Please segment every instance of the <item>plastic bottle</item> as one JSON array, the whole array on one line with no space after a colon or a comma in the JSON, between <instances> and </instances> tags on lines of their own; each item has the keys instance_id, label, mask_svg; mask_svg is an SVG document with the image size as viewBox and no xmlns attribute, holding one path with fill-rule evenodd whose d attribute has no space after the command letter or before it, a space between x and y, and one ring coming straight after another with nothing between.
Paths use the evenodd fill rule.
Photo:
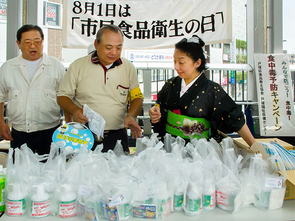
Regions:
<instances>
[{"instance_id":1,"label":"plastic bottle","mask_svg":"<svg viewBox=\"0 0 295 221\"><path fill-rule=\"evenodd\" d=\"M26 194L22 191L21 186L19 183L13 183L9 185L6 203L6 211L7 215L14 216L20 216L24 214L25 214L26 206Z\"/></svg>"},{"instance_id":2,"label":"plastic bottle","mask_svg":"<svg viewBox=\"0 0 295 221\"><path fill-rule=\"evenodd\" d=\"M174 196L173 206L173 210L178 212L181 211L182 211L182 206L184 198L184 192L182 191L175 191Z\"/></svg>"},{"instance_id":3,"label":"plastic bottle","mask_svg":"<svg viewBox=\"0 0 295 221\"><path fill-rule=\"evenodd\" d=\"M187 215L192 216L197 215L201 213L203 208L202 203L202 194L200 193L196 190L190 190L189 192L188 190L187 197L186 207L185 211Z\"/></svg>"},{"instance_id":4,"label":"plastic bottle","mask_svg":"<svg viewBox=\"0 0 295 221\"><path fill-rule=\"evenodd\" d=\"M4 172L3 171L3 165L0 165L0 213L4 212L5 210L5 182L6 176Z\"/></svg>"},{"instance_id":5,"label":"plastic bottle","mask_svg":"<svg viewBox=\"0 0 295 221\"><path fill-rule=\"evenodd\" d=\"M207 211L213 210L216 206L216 191L214 183L214 180L210 179L205 179L204 184L203 202L203 206L204 210L209 210Z\"/></svg>"},{"instance_id":6,"label":"plastic bottle","mask_svg":"<svg viewBox=\"0 0 295 221\"><path fill-rule=\"evenodd\" d=\"M68 217L72 217L77 215L77 206L76 202L77 198L77 194L72 185L68 184L64 184L59 187L59 191L60 189L58 201L59 200L58 204L59 210L58 208L59 217L65 218Z\"/></svg>"},{"instance_id":7,"label":"plastic bottle","mask_svg":"<svg viewBox=\"0 0 295 221\"><path fill-rule=\"evenodd\" d=\"M36 186L36 192L32 195L31 200L31 216L34 217L43 217L47 216L51 213L50 202L50 198L49 194L45 191L45 189L43 185L40 185Z\"/></svg>"}]
</instances>

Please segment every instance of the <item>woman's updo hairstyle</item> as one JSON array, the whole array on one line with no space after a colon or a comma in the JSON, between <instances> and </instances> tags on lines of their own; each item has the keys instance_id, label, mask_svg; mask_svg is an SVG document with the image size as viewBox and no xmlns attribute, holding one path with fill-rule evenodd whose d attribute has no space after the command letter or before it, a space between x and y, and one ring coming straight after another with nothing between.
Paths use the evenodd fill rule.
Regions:
<instances>
[{"instance_id":1,"label":"woman's updo hairstyle","mask_svg":"<svg viewBox=\"0 0 295 221\"><path fill-rule=\"evenodd\" d=\"M193 35L192 37L188 39L186 38L182 39L182 40L175 44L175 49L178 49L183 52L187 54L187 56L188 56L193 59L194 62L198 61L198 59L201 59L201 65L196 69L201 73L207 69L206 64L205 56L204 54L203 47L205 44L203 40L196 35Z\"/></svg>"}]
</instances>

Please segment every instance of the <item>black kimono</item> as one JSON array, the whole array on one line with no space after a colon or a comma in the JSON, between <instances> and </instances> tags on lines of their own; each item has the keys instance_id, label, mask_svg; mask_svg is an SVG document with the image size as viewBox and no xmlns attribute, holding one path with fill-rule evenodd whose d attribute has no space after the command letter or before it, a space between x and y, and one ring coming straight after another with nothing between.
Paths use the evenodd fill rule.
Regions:
<instances>
[{"instance_id":1,"label":"black kimono","mask_svg":"<svg viewBox=\"0 0 295 221\"><path fill-rule=\"evenodd\" d=\"M218 135L217 130L227 133L235 132L241 129L245 123L244 115L237 105L223 89L220 85L206 78L205 74L202 74L187 91L180 98L181 81L183 80L178 76L168 80L158 94L156 103L160 104L161 114L161 122L154 124L154 132L158 133L162 138L166 133L166 129L165 129L168 110L180 110L181 115L197 118L204 118L210 122L211 128L211 136L218 140Z\"/></svg>"}]
</instances>

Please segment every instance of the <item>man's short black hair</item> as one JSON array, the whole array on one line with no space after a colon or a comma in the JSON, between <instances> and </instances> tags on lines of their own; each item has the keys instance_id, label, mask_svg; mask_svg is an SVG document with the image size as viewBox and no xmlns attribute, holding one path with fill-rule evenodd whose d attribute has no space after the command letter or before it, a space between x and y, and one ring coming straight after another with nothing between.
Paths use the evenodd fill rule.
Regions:
<instances>
[{"instance_id":1,"label":"man's short black hair","mask_svg":"<svg viewBox=\"0 0 295 221\"><path fill-rule=\"evenodd\" d=\"M20 28L18 29L16 37L17 37L17 41L21 42L20 41L23 33L34 30L39 31L39 32L43 41L44 37L44 34L42 30L39 26L35 25L27 24L25 25L24 25Z\"/></svg>"},{"instance_id":2,"label":"man's short black hair","mask_svg":"<svg viewBox=\"0 0 295 221\"><path fill-rule=\"evenodd\" d=\"M116 33L120 33L122 36L123 37L124 37L122 32L120 28L116 26L111 24L112 25L105 25L99 29L96 35L96 38L98 45L101 41L102 37L105 30L109 30Z\"/></svg>"}]
</instances>

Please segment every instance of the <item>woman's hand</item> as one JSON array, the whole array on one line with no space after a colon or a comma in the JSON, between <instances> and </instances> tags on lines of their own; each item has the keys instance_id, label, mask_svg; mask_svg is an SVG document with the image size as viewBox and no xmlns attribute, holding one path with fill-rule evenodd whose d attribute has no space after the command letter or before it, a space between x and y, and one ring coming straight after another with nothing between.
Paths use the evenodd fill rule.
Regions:
<instances>
[{"instance_id":1,"label":"woman's hand","mask_svg":"<svg viewBox=\"0 0 295 221\"><path fill-rule=\"evenodd\" d=\"M149 115L151 119L151 123L157 123L159 122L161 118L161 114L160 109L158 106L152 106L154 107L150 108L149 113Z\"/></svg>"}]
</instances>

